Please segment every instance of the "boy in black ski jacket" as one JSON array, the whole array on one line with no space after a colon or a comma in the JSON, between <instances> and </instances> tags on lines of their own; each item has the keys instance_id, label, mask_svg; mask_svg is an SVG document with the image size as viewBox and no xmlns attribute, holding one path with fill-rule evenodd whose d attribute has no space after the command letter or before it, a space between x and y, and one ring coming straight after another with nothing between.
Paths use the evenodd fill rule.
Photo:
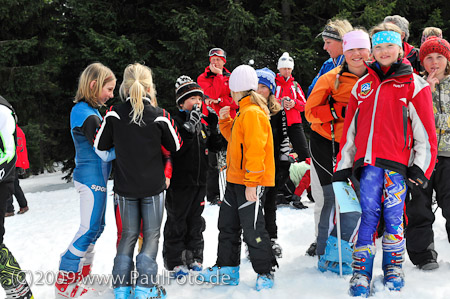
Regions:
<instances>
[{"instance_id":1,"label":"boy in black ski jacket","mask_svg":"<svg viewBox=\"0 0 450 299\"><path fill-rule=\"evenodd\" d=\"M165 268L172 270L175 277L187 275L189 270L200 271L202 267L204 242L202 233L205 229L205 221L201 215L204 209L206 190L206 177L208 166L208 157L209 151L217 152L221 147L221 139L217 129L218 118L213 109L208 109L209 113L204 119L208 126L201 122L202 117L201 108L204 93L201 87L188 76L181 76L176 83L176 101L179 111L172 116L178 127L184 143L180 151L172 153L173 165L173 172L170 186L166 194L166 201L167 219L164 230L164 238L163 253Z\"/></svg>"}]
</instances>

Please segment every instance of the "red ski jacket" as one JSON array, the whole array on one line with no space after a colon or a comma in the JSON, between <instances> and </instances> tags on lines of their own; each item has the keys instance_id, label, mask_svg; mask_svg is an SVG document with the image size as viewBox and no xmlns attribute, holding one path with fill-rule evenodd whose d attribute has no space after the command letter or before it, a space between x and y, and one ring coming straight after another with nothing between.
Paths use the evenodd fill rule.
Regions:
<instances>
[{"instance_id":1,"label":"red ski jacket","mask_svg":"<svg viewBox=\"0 0 450 299\"><path fill-rule=\"evenodd\" d=\"M29 163L26 144L26 140L25 135L21 128L17 125L16 124L17 139L16 156L17 154L16 167L19 167L23 169L28 169L29 167Z\"/></svg>"},{"instance_id":2,"label":"red ski jacket","mask_svg":"<svg viewBox=\"0 0 450 299\"><path fill-rule=\"evenodd\" d=\"M288 126L297 123L302 123L302 119L300 113L304 111L305 109L306 100L303 92L299 84L295 82L292 76L286 81L282 75L278 74L275 79L277 87L276 88L275 96L281 103L281 99L286 96L295 101L295 105L292 109L286 110L286 114Z\"/></svg>"},{"instance_id":3,"label":"red ski jacket","mask_svg":"<svg viewBox=\"0 0 450 299\"><path fill-rule=\"evenodd\" d=\"M403 61L393 64L387 74L383 74L375 62L368 66L368 74L361 78L352 89L351 96L346 114L343 133L340 144L340 151L337 158L335 178L350 172L352 167L355 174L359 179L361 167L365 165L370 165L398 172L406 178L406 168L415 165L421 169L426 177L430 178L435 165L437 153L436 145L437 143L431 93L428 83L412 72L412 67Z\"/></svg>"},{"instance_id":4,"label":"red ski jacket","mask_svg":"<svg viewBox=\"0 0 450 299\"><path fill-rule=\"evenodd\" d=\"M214 103L210 105L216 112L219 116L219 111L222 107L229 106L231 107L230 111L230 115L233 119L236 115L236 111L239 107L233 100L230 93L229 84L229 79L230 73L225 67L223 70L223 75L218 75L210 71L209 65L202 74L198 76L197 81L203 90L205 95L210 98L216 100L220 99L218 104ZM205 109L206 114L207 116L207 110Z\"/></svg>"}]
</instances>

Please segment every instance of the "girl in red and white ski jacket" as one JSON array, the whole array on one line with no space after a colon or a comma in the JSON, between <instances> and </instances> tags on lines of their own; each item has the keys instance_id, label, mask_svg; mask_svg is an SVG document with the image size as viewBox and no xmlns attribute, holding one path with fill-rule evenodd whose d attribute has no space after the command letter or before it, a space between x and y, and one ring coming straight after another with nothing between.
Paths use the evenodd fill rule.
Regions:
<instances>
[{"instance_id":1,"label":"girl in red and white ski jacket","mask_svg":"<svg viewBox=\"0 0 450 299\"><path fill-rule=\"evenodd\" d=\"M391 170L402 174L406 179L412 175L417 176L424 176L429 179L433 170L436 159L436 143L437 143L430 87L424 80L412 72L411 66L400 61L391 66L391 70L385 75L374 63L368 65L368 74L361 78L352 89L350 101L347 108L341 144L333 179L338 180L351 176L352 168L355 174L359 179L361 166L369 165Z\"/></svg>"}]
</instances>

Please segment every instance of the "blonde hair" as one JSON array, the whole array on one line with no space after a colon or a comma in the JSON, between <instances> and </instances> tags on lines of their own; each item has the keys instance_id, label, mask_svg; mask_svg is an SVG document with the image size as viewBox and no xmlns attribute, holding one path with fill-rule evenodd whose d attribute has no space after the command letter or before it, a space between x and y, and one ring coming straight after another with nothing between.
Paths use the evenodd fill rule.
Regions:
<instances>
[{"instance_id":1,"label":"blonde hair","mask_svg":"<svg viewBox=\"0 0 450 299\"><path fill-rule=\"evenodd\" d=\"M372 38L374 34L384 31L393 31L399 33L400 35L402 34L402 30L396 25L392 23L381 23L378 25L373 27L370 31L370 37ZM403 47L400 47L400 51L399 56L398 58L402 58L404 54L403 49Z\"/></svg>"},{"instance_id":2,"label":"blonde hair","mask_svg":"<svg viewBox=\"0 0 450 299\"><path fill-rule=\"evenodd\" d=\"M156 92L153 82L151 69L148 67L138 63L134 63L127 66L124 71L123 80L119 91L121 99L124 100L129 99L133 110L130 113L131 121L140 126L144 125L143 119L144 105L144 97L149 97L152 105L157 107Z\"/></svg>"},{"instance_id":3,"label":"blonde hair","mask_svg":"<svg viewBox=\"0 0 450 299\"><path fill-rule=\"evenodd\" d=\"M434 27L426 27L423 31L421 41L422 45L425 42L428 37L435 36L441 38L442 38L442 31L440 28Z\"/></svg>"},{"instance_id":4,"label":"blonde hair","mask_svg":"<svg viewBox=\"0 0 450 299\"><path fill-rule=\"evenodd\" d=\"M330 26L331 27L338 32L341 38L342 39L345 34L353 30L353 28L349 21L345 19L336 19L334 20L329 20L326 26Z\"/></svg>"},{"instance_id":5,"label":"blonde hair","mask_svg":"<svg viewBox=\"0 0 450 299\"><path fill-rule=\"evenodd\" d=\"M252 91L233 92L232 90L231 94L233 98L236 102L244 97L249 96L250 96L250 98L251 102L261 107L261 108L269 117L270 113L268 106L268 102L266 98L259 94L255 91L251 90Z\"/></svg>"},{"instance_id":6,"label":"blonde hair","mask_svg":"<svg viewBox=\"0 0 450 299\"><path fill-rule=\"evenodd\" d=\"M109 68L98 62L91 64L85 68L79 78L78 87L75 98L73 102L77 103L81 101L85 101L87 103L92 107L96 108L101 106L98 101L98 98L104 86L108 83L112 81L116 80L116 78L112 71ZM90 86L93 81L95 82L92 88Z\"/></svg>"},{"instance_id":7,"label":"blonde hair","mask_svg":"<svg viewBox=\"0 0 450 299\"><path fill-rule=\"evenodd\" d=\"M281 105L277 99L276 99L275 95L271 94L268 99L268 106L270 113L270 115L274 115L278 113L281 109Z\"/></svg>"}]
</instances>

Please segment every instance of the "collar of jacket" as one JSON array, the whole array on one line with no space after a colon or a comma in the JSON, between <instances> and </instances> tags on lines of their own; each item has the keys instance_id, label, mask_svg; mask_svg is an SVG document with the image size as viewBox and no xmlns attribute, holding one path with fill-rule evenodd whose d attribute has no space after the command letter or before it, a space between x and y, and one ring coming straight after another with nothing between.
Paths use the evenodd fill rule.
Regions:
<instances>
[{"instance_id":1,"label":"collar of jacket","mask_svg":"<svg viewBox=\"0 0 450 299\"><path fill-rule=\"evenodd\" d=\"M206 77L208 78L216 76L218 74L216 74L211 71L209 66L208 65L205 69ZM221 75L228 77L229 77L231 73L229 73L231 72L224 67L223 68L223 74Z\"/></svg>"},{"instance_id":2,"label":"collar of jacket","mask_svg":"<svg viewBox=\"0 0 450 299\"><path fill-rule=\"evenodd\" d=\"M408 58L414 55L417 55L418 49L414 47L406 42L403 42L403 46L404 56L406 58Z\"/></svg>"},{"instance_id":3,"label":"collar of jacket","mask_svg":"<svg viewBox=\"0 0 450 299\"><path fill-rule=\"evenodd\" d=\"M242 110L244 108L254 104L254 103L251 102L251 100L250 95L247 95L245 96L238 101L240 110Z\"/></svg>"},{"instance_id":4,"label":"collar of jacket","mask_svg":"<svg viewBox=\"0 0 450 299\"><path fill-rule=\"evenodd\" d=\"M407 59L399 59L397 62L392 64L388 72L385 75L379 67L379 64L375 61L368 64L366 62L367 68L369 73L376 76L376 77L380 79L381 82L386 80L388 79L397 78L403 76L411 75L413 72L413 70L410 64L405 61Z\"/></svg>"},{"instance_id":5,"label":"collar of jacket","mask_svg":"<svg viewBox=\"0 0 450 299\"><path fill-rule=\"evenodd\" d=\"M343 67L345 69L342 72L341 76L350 77L354 77L361 78L349 71L348 66L347 64L343 65L345 66L341 65L331 71L336 70L336 74L339 74L341 71ZM363 76L367 73L367 69L366 71Z\"/></svg>"},{"instance_id":6,"label":"collar of jacket","mask_svg":"<svg viewBox=\"0 0 450 299\"><path fill-rule=\"evenodd\" d=\"M149 98L145 97L141 98L143 99L144 106L146 104L151 104L151 100ZM127 102L129 102L129 101L131 98L132 97L128 97L124 100Z\"/></svg>"},{"instance_id":7,"label":"collar of jacket","mask_svg":"<svg viewBox=\"0 0 450 299\"><path fill-rule=\"evenodd\" d=\"M275 80L278 86L279 85L284 85L289 84L289 85L293 84L290 82L294 82L295 78L291 75L286 82L285 78L279 73L278 73L275 79Z\"/></svg>"}]
</instances>

